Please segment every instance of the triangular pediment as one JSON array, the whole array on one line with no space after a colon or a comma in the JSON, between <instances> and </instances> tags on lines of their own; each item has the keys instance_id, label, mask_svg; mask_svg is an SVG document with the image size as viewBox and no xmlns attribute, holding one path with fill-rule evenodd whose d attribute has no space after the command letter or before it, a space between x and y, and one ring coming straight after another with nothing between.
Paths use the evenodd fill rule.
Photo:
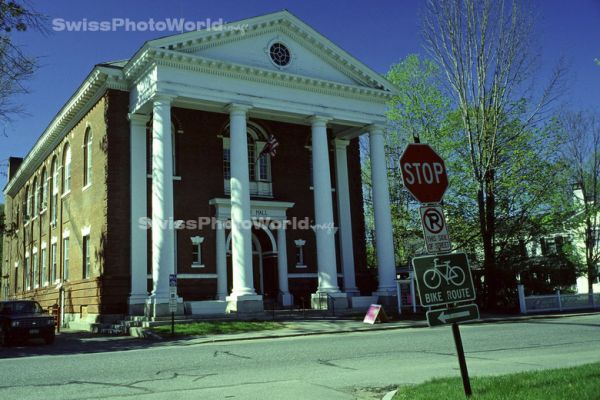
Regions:
<instances>
[{"instance_id":1,"label":"triangular pediment","mask_svg":"<svg viewBox=\"0 0 600 400\"><path fill-rule=\"evenodd\" d=\"M227 24L218 29L190 32L151 41L147 43L148 47L159 48L188 54L208 59L228 62L239 65L247 65L251 67L282 72L337 83L387 91L395 91L392 85L380 75L357 60L287 11L275 13ZM271 54L273 44L280 44L286 47L283 49L284 57L289 52L290 62L280 66Z\"/></svg>"}]
</instances>

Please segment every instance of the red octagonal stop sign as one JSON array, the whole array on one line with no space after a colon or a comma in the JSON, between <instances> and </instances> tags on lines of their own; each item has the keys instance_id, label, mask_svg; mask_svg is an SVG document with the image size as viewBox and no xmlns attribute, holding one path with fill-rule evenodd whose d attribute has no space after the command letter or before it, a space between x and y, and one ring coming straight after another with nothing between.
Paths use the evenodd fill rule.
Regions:
<instances>
[{"instance_id":1,"label":"red octagonal stop sign","mask_svg":"<svg viewBox=\"0 0 600 400\"><path fill-rule=\"evenodd\" d=\"M417 201L424 203L437 203L441 201L448 185L448 180L445 165L443 159L427 144L412 143L408 145L400 159L400 166L404 185Z\"/></svg>"}]
</instances>

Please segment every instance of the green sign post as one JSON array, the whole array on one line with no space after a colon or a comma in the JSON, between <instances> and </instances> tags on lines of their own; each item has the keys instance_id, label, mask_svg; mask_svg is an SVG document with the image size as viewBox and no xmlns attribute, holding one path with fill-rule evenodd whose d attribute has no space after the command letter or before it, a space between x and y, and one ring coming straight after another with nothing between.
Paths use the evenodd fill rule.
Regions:
<instances>
[{"instance_id":1,"label":"green sign post","mask_svg":"<svg viewBox=\"0 0 600 400\"><path fill-rule=\"evenodd\" d=\"M475 300L475 291L468 261L466 254L462 253L415 257L412 262L415 274L421 305L425 307Z\"/></svg>"}]
</instances>

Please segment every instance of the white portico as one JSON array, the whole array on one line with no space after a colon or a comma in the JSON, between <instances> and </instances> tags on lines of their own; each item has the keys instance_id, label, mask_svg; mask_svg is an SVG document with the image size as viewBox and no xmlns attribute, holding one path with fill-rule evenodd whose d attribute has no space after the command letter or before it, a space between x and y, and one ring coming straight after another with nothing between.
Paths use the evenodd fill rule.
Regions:
<instances>
[{"instance_id":1,"label":"white portico","mask_svg":"<svg viewBox=\"0 0 600 400\"><path fill-rule=\"evenodd\" d=\"M235 238L233 234L233 203L230 199L216 198L210 201L211 205L215 207L215 222L217 233L217 274L218 298L228 300L231 310L236 311L235 307L240 304L250 307L246 299L241 302L233 298L235 293L256 289L252 288L253 278L252 258L250 262L250 269L243 268L240 264L241 258L236 258L234 251L235 247ZM250 232L252 228L263 230L270 239L273 253L277 254L278 283L279 289L278 298L283 306L291 306L292 298L288 288L288 271L286 245L286 230L287 222L286 211L295 205L292 202L258 201L250 201L250 217L246 220L250 223L242 228ZM232 257L233 287L232 296L227 297L227 278L226 257L229 251ZM231 232L226 241L226 229L229 225ZM255 301L262 301L261 296L256 296ZM277 239L275 240L272 230L276 231ZM262 307L261 303L257 306Z\"/></svg>"},{"instance_id":2,"label":"white portico","mask_svg":"<svg viewBox=\"0 0 600 400\"><path fill-rule=\"evenodd\" d=\"M172 224L156 222L172 220L174 215L173 186L173 167L170 115L172 107L228 114L230 171L229 198L215 197L210 203L216 209L216 255L217 287L215 298L228 300L230 311L250 313L263 310L262 299L254 287L252 218L260 211L262 217L281 223L294 203L253 200L248 165L248 117L309 126L312 157L312 183L314 214L313 233L315 239L318 277L315 300L322 294L338 299L357 293L353 249L351 212L346 151L349 140L364 134L369 134L370 144L376 226L379 287L376 294L382 297L393 296L395 269L383 135L386 106L395 89L391 84L288 12L284 11L239 22L247 26L246 30L201 31L192 32L147 42L123 67L123 74L129 85L130 98L131 172L132 245L140 249L151 248L152 292L146 293L146 253L132 250L130 310L145 305L147 312L155 316L166 313L168 300L168 275L175 272ZM292 299L288 289L288 271L286 249L286 230L284 226L277 229L267 227L278 253L278 279L280 300L283 305L291 304ZM145 125L152 118L152 188L147 194L145 174L146 156ZM139 219L145 217L146 199L151 198L152 231L149 245L147 231L139 228ZM230 227L232 290L227 292L227 231ZM339 287L337 276L341 270L344 285ZM334 212L334 203L337 210L337 224Z\"/></svg>"}]
</instances>

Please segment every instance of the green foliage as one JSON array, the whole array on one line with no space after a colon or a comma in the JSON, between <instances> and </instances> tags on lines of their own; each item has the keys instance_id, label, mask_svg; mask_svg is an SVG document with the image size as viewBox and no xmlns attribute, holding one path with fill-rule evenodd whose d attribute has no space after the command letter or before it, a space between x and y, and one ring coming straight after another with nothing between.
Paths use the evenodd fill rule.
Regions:
<instances>
[{"instance_id":1,"label":"green foliage","mask_svg":"<svg viewBox=\"0 0 600 400\"><path fill-rule=\"evenodd\" d=\"M436 83L439 72L438 68L429 60L423 60L416 55L410 55L393 66L387 74L387 79L397 87L400 93L389 102L388 118L395 133L394 142L402 141L406 142L411 137L422 137L430 140L437 136L449 110L449 100L443 94Z\"/></svg>"},{"instance_id":2,"label":"green foliage","mask_svg":"<svg viewBox=\"0 0 600 400\"><path fill-rule=\"evenodd\" d=\"M451 102L440 88L438 76L440 70L430 61L421 59L415 55L411 55L391 67L387 77L400 91L390 102L388 116L390 123L386 147L388 157L390 188L390 199L398 261L402 263L420 249L421 231L417 215L417 204L404 189L398 165L399 159L407 144L415 137L430 144L445 160L450 182L444 201L451 237L457 248L476 254L481 253L481 236L477 200L478 183L474 176L473 166L470 162L468 137L464 134L460 111L450 109ZM572 204L565 190L568 178L559 164L557 149L562 139L556 135L555 125L551 123L541 128L524 130L518 118L506 124L497 153L495 180L497 229L495 238L499 251L509 243L519 239L531 240L536 237L559 229L565 215L572 211L568 206ZM525 101L521 100L512 109L526 110ZM364 179L370 184L370 174L366 173ZM369 170L368 160L364 163L365 171Z\"/></svg>"},{"instance_id":3,"label":"green foliage","mask_svg":"<svg viewBox=\"0 0 600 400\"><path fill-rule=\"evenodd\" d=\"M388 119L390 126L386 140L386 150L390 191L390 205L394 237L396 263L400 265L406 264L415 253L424 251L421 228L418 219L418 206L404 188L399 168L399 159L407 144L417 137L424 141L439 135L439 130L449 110L448 106L449 102L442 94L436 84L438 70L430 61L421 59L416 55L410 55L397 64L393 65L387 75L387 79L397 87L399 92L389 103ZM365 185L365 213L367 228L368 254L374 255L373 219L370 194L371 181L369 159L363 161L363 181ZM376 265L375 257L368 257L370 267Z\"/></svg>"},{"instance_id":4,"label":"green foliage","mask_svg":"<svg viewBox=\"0 0 600 400\"><path fill-rule=\"evenodd\" d=\"M483 264L483 242L478 192L482 187L471 160L469 136L465 134L463 116L460 110L451 108L452 100L445 95L441 86L436 65L415 55L411 55L391 67L387 77L398 89L399 93L389 103L389 125L386 148L396 260L398 264L406 264L410 258L425 250L418 215L418 205L403 187L399 165L399 160L407 144L417 137L424 143L428 143L444 158L449 176L449 187L444 198L444 207L454 247L472 255L476 265ZM493 152L494 165L491 183L495 201L493 242L495 256L504 272L499 271L498 281L506 281L504 297L513 296L508 287L515 284L515 276L523 266L514 256L513 247L521 241L538 241L541 236L563 231L567 217L573 214L568 175L557 152L564 139L559 135L555 121L532 127L521 122L528 107L525 100L521 99L511 105L510 116L502 113L496 117L503 120L502 132L496 133L497 142ZM370 161L364 160L367 233L373 231L373 221L370 205ZM375 264L372 247L369 252L370 266ZM474 115L478 110L470 110Z\"/></svg>"},{"instance_id":5,"label":"green foliage","mask_svg":"<svg viewBox=\"0 0 600 400\"><path fill-rule=\"evenodd\" d=\"M588 290L593 291L592 283L598 275L598 264L600 260L600 248L598 238L598 227L600 223L600 117L594 112L576 112L565 110L557 120L557 126L566 139L561 152L564 168L577 194L576 199L573 203L575 209L570 222L570 229L573 240L580 244L580 256L578 262L588 279Z\"/></svg>"}]
</instances>

